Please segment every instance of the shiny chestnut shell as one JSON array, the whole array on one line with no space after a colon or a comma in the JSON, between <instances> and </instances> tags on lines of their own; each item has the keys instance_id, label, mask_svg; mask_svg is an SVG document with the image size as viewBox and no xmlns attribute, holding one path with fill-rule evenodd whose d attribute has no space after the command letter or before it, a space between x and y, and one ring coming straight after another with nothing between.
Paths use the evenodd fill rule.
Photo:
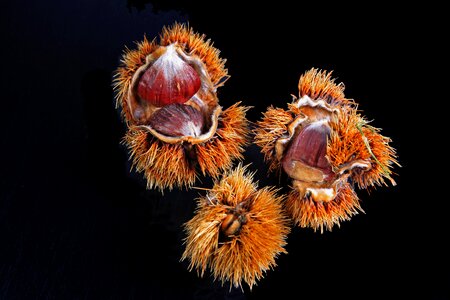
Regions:
<instances>
[{"instance_id":1,"label":"shiny chestnut shell","mask_svg":"<svg viewBox=\"0 0 450 300\"><path fill-rule=\"evenodd\" d=\"M139 80L137 88L137 94L139 98L157 107L162 107L169 104L176 103L184 103L197 93L201 86L200 76L195 69L180 57L176 50L174 45L167 47L163 55L156 59L153 63L143 74Z\"/></svg>"},{"instance_id":2,"label":"shiny chestnut shell","mask_svg":"<svg viewBox=\"0 0 450 300\"><path fill-rule=\"evenodd\" d=\"M182 104L170 104L156 111L150 118L149 125L158 132L164 135L172 137L179 137L188 136L197 137L201 135L204 127L204 118L201 112L191 106Z\"/></svg>"},{"instance_id":3,"label":"shiny chestnut shell","mask_svg":"<svg viewBox=\"0 0 450 300\"><path fill-rule=\"evenodd\" d=\"M326 175L332 175L332 168L326 157L327 143L328 136L330 135L330 128L326 123L316 122L297 129L287 148L281 161L284 171L294 179L303 180L307 180L322 181Z\"/></svg>"}]
</instances>

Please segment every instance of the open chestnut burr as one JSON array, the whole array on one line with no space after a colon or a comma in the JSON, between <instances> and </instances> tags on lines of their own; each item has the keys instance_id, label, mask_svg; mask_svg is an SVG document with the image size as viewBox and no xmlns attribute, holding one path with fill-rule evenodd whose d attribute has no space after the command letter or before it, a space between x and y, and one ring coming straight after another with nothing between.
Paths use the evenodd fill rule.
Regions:
<instances>
[{"instance_id":1,"label":"open chestnut burr","mask_svg":"<svg viewBox=\"0 0 450 300\"><path fill-rule=\"evenodd\" d=\"M354 190L354 184L363 189L376 185L385 184L387 179L395 186L395 182L391 177L393 164L397 164L395 150L389 145L390 139L381 135L379 129L371 126L359 112L355 102L344 97L344 84L336 84L330 73L312 68L300 77L299 86L299 98L294 97L293 102L288 104L288 109L269 107L255 129L255 143L260 147L271 170L283 170L291 180L291 189L286 204L286 209L296 224L302 227L310 227L316 230L331 230L334 225L339 225L341 221L348 220L359 211L362 211L359 200Z\"/></svg>"},{"instance_id":2,"label":"open chestnut burr","mask_svg":"<svg viewBox=\"0 0 450 300\"><path fill-rule=\"evenodd\" d=\"M218 101L217 90L228 78L227 71L224 66L225 60L219 57L219 52L205 36L194 33L192 29L179 23L164 29L158 41L154 40L150 42L146 38L138 44L136 50L126 49L119 67L116 72L114 81L117 103L129 128L123 141L129 149L136 170L145 174L148 188L169 189L176 187L191 187L200 173L217 178L221 173L232 166L233 160L242 158L242 153L248 139L248 122L245 117L248 107L241 106L239 102L223 110Z\"/></svg>"}]
</instances>

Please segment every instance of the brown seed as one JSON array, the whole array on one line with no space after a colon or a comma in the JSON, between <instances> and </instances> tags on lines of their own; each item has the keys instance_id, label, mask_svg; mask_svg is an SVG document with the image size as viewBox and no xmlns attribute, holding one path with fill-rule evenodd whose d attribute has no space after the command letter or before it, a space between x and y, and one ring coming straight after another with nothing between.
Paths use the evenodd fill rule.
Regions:
<instances>
[{"instance_id":1,"label":"brown seed","mask_svg":"<svg viewBox=\"0 0 450 300\"><path fill-rule=\"evenodd\" d=\"M326 158L327 140L330 133L330 127L325 123L318 122L307 125L303 128L301 128L299 133L294 136L291 141L282 160L283 168L287 174L296 179L308 181L322 181L324 176L331 174L332 172L331 166ZM297 174L297 170L301 170L301 174Z\"/></svg>"},{"instance_id":2,"label":"brown seed","mask_svg":"<svg viewBox=\"0 0 450 300\"><path fill-rule=\"evenodd\" d=\"M164 135L174 137L191 136L195 137L202 134L204 123L204 119L202 113L189 105L179 104L170 104L158 110L151 116L149 124L155 130Z\"/></svg>"},{"instance_id":3,"label":"brown seed","mask_svg":"<svg viewBox=\"0 0 450 300\"><path fill-rule=\"evenodd\" d=\"M197 93L200 88L201 84L200 76L194 68L186 62L182 60L173 45L167 47L165 53L154 62L143 74L139 81L137 89L137 93L140 98L158 107L174 103L184 103Z\"/></svg>"},{"instance_id":4,"label":"brown seed","mask_svg":"<svg viewBox=\"0 0 450 300\"><path fill-rule=\"evenodd\" d=\"M224 235L228 237L235 235L240 231L244 218L243 216L240 216L234 213L231 213L226 216L221 225L221 230Z\"/></svg>"}]
</instances>

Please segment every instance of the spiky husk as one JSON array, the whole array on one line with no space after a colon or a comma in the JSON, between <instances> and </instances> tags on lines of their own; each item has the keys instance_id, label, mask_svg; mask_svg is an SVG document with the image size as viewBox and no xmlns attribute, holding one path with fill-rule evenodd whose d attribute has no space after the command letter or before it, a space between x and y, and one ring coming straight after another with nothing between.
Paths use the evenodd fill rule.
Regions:
<instances>
[{"instance_id":1,"label":"spiky husk","mask_svg":"<svg viewBox=\"0 0 450 300\"><path fill-rule=\"evenodd\" d=\"M328 72L324 70L320 70L313 67L312 69L304 73L300 78L298 86L299 92L300 97L307 95L312 99L322 99L326 101L331 104L339 104L341 105L353 103L351 100L345 98L344 91L345 87L343 83L336 84L335 79L331 77L333 72Z\"/></svg>"},{"instance_id":2,"label":"spiky husk","mask_svg":"<svg viewBox=\"0 0 450 300\"><path fill-rule=\"evenodd\" d=\"M176 42L185 49L185 53L193 54L199 57L204 63L212 82L216 86L220 86L223 82L223 78L227 78L227 69L224 67L226 60L219 57L220 51L212 45L211 40L205 40L205 35L200 35L196 33L189 27L183 24L176 23L170 27L164 27L160 36L160 44L155 40L150 41L144 36L142 41L136 43L137 49L133 50L126 48L122 56L121 65L115 73L114 77L113 86L116 93L116 107L121 107L123 116L127 122L132 122L132 117L127 104L127 95L133 76L138 68L142 66L146 63L146 57L156 50L161 45L166 46Z\"/></svg>"},{"instance_id":3,"label":"spiky husk","mask_svg":"<svg viewBox=\"0 0 450 300\"><path fill-rule=\"evenodd\" d=\"M197 153L198 165L203 175L208 174L217 179L222 172L231 168L235 159L243 159L243 152L249 141L249 123L245 116L250 107L240 106L241 102L237 102L224 111L219 118L219 124L215 136L206 143L196 146Z\"/></svg>"},{"instance_id":4,"label":"spiky husk","mask_svg":"<svg viewBox=\"0 0 450 300\"><path fill-rule=\"evenodd\" d=\"M182 144L171 144L165 143L155 137L143 127L131 125L123 141L130 150L130 156L133 161L133 165L138 172L143 172L147 182L147 187L150 189L157 187L161 192L165 189L171 190L175 187L183 187L187 188L192 187L198 175L196 169L189 162ZM224 171L232 167L234 159L242 159L244 148L248 143L248 122L245 115L249 107L239 106L240 101L224 111L220 116L217 131L213 138L202 144L193 145L197 154L198 166L203 175L210 175L216 178Z\"/></svg>"},{"instance_id":5,"label":"spiky husk","mask_svg":"<svg viewBox=\"0 0 450 300\"><path fill-rule=\"evenodd\" d=\"M199 199L196 214L185 226L187 236L185 242L187 244L181 260L189 259L189 270L196 269L199 275L203 276L206 270L210 270L215 280L219 279L222 283L229 282L236 287L242 286L243 281L251 288L261 279L266 271L276 266L275 259L281 253L287 253L284 248L289 231L288 222L284 215L281 204L283 197L278 196L273 188L267 187L258 190L257 184L253 182L253 174L246 173L246 168L239 165L237 168L224 174L224 176L220 181L216 181L213 187L206 196ZM247 217L247 221L242 227L238 235L223 243L219 243L220 225L225 218L230 207L236 207L237 204L252 198Z\"/></svg>"},{"instance_id":6,"label":"spiky husk","mask_svg":"<svg viewBox=\"0 0 450 300\"><path fill-rule=\"evenodd\" d=\"M269 171L273 171L280 168L280 163L277 158L275 151L276 141L283 135L287 133L287 127L294 119L294 115L290 112L283 109L270 106L267 111L263 113L263 119L257 122L257 127L253 130L254 134L254 143L261 148L261 152L263 153L265 161L269 164Z\"/></svg>"},{"instance_id":7,"label":"spiky husk","mask_svg":"<svg viewBox=\"0 0 450 300\"><path fill-rule=\"evenodd\" d=\"M288 125L301 113L301 109L295 104L297 100L295 97L293 103L288 103L288 110L281 109L270 106L264 114L263 112L263 118L257 122L257 127L253 131L255 135L254 140L255 144L259 146L264 155L265 161L269 163L269 171L279 170L280 163L275 154L275 150L276 142L279 138L288 133ZM354 101L345 98L344 91L345 88L343 83L336 84L334 79L331 77L332 73L313 68L301 75L298 86L300 98L306 95L313 99L320 99L325 100L330 104L336 107L340 106L345 107L353 107Z\"/></svg>"},{"instance_id":8,"label":"spiky husk","mask_svg":"<svg viewBox=\"0 0 450 300\"><path fill-rule=\"evenodd\" d=\"M194 32L193 29L183 24L176 23L173 26L164 28L160 37L161 45L166 46L176 42L179 44L184 46L186 53L193 54L200 58L205 65L212 82L215 86L220 86L224 79L228 77L228 71L225 67L226 59L220 58L220 50L214 47L213 43L210 39L206 40L206 36Z\"/></svg>"},{"instance_id":9,"label":"spiky husk","mask_svg":"<svg viewBox=\"0 0 450 300\"><path fill-rule=\"evenodd\" d=\"M147 131L138 126L130 126L124 140L130 152L130 157L133 161L133 165L138 172L143 172L147 182L147 188L152 189L156 187L161 191L165 189L171 190L175 187L191 187L195 181L197 176L194 168L191 167L187 159L186 154L181 144L168 144L161 141L154 137Z\"/></svg>"},{"instance_id":10,"label":"spiky husk","mask_svg":"<svg viewBox=\"0 0 450 300\"><path fill-rule=\"evenodd\" d=\"M286 209L296 225L304 228L307 227L313 228L315 232L320 229L322 233L325 229L331 231L334 225L340 225L340 222L348 220L354 215L363 210L360 206L359 199L351 186L346 181L340 188L335 199L329 202L318 202L305 198L301 198L297 190L292 190L289 194L286 203Z\"/></svg>"},{"instance_id":11,"label":"spiky husk","mask_svg":"<svg viewBox=\"0 0 450 300\"><path fill-rule=\"evenodd\" d=\"M366 120L353 108L349 107L342 109L336 121L331 123L332 132L328 142L327 152L328 158L332 166L336 168L351 161L358 160L367 160L371 162L371 169L364 172L356 172L352 173L352 179L357 183L360 188L366 188L370 186L377 185L386 184L385 179L389 179L394 186L395 182L391 177L393 164L397 164L395 149L389 145L390 139L379 134L380 129L370 126Z\"/></svg>"},{"instance_id":12,"label":"spiky husk","mask_svg":"<svg viewBox=\"0 0 450 300\"><path fill-rule=\"evenodd\" d=\"M127 103L127 96L132 80L132 78L138 68L145 64L147 56L153 52L159 47L154 40L150 42L147 39L145 35L142 41L136 43L137 49L133 50L126 48L122 56L121 65L116 71L114 75L113 86L116 93L116 108L121 107L123 116L127 122L132 122L133 119Z\"/></svg>"}]
</instances>

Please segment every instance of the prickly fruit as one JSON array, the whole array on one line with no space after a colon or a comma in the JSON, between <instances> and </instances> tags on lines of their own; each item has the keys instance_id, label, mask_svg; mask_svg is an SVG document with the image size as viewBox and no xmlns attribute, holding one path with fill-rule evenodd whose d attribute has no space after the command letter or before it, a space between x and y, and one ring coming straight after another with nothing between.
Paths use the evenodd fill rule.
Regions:
<instances>
[{"instance_id":1,"label":"prickly fruit","mask_svg":"<svg viewBox=\"0 0 450 300\"><path fill-rule=\"evenodd\" d=\"M294 221L301 227L311 227L315 230L331 230L334 225L339 225L340 221L347 220L361 209L359 200L350 183L354 182L362 188L384 183L386 178L396 185L390 175L392 166L397 163L394 149L389 145L390 139L380 135L378 129L368 125L367 121L359 114L355 103L344 96L344 85L335 84L329 73L312 69L301 76L299 83L299 99L295 98L293 103L288 104L288 110L270 107L267 111L255 130L255 143L260 146L270 170L281 169L288 175L291 181L292 190L289 194L286 206Z\"/></svg>"}]
</instances>

